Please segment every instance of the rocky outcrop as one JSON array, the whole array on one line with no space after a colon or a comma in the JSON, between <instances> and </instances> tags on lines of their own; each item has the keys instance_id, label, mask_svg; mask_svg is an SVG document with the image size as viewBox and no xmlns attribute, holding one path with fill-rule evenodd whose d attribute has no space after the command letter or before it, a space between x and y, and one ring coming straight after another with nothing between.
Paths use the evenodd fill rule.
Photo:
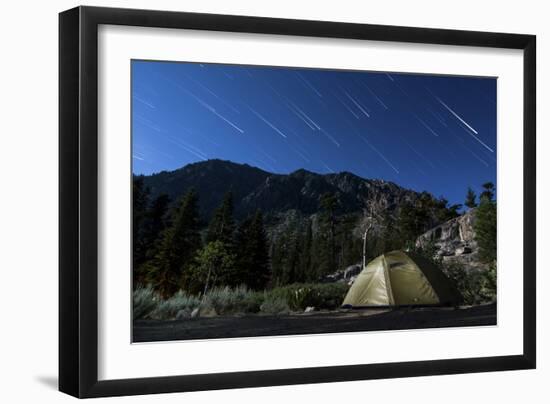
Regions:
<instances>
[{"instance_id":1,"label":"rocky outcrop","mask_svg":"<svg viewBox=\"0 0 550 404\"><path fill-rule=\"evenodd\" d=\"M361 271L362 268L360 263L349 266L342 270L337 271L331 274L325 276L323 280L326 282L338 282L345 283L349 285L353 284L353 283Z\"/></svg>"},{"instance_id":2,"label":"rocky outcrop","mask_svg":"<svg viewBox=\"0 0 550 404\"><path fill-rule=\"evenodd\" d=\"M428 249L433 245L436 249L436 255L441 258L445 264L457 263L463 265L465 270L480 269L485 268L479 261L478 245L475 239L475 233L474 226L476 218L476 210L472 209L458 217L450 220L428 231L417 238L416 243L416 248Z\"/></svg>"}]
</instances>

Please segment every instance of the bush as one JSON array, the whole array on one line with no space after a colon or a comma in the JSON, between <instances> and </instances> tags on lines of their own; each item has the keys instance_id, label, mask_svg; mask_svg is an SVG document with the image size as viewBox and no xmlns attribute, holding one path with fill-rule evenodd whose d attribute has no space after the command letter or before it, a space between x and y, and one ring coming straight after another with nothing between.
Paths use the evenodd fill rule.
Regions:
<instances>
[{"instance_id":1,"label":"bush","mask_svg":"<svg viewBox=\"0 0 550 404\"><path fill-rule=\"evenodd\" d=\"M340 307L344 299L349 287L343 283L327 283L325 284L293 284L273 289L269 294L284 299L287 303L290 309L302 311L311 306L320 309L334 310Z\"/></svg>"},{"instance_id":2,"label":"bush","mask_svg":"<svg viewBox=\"0 0 550 404\"><path fill-rule=\"evenodd\" d=\"M458 264L454 264L446 266L446 271L448 276L455 284L462 296L465 304L470 305L475 305L485 303L490 303L496 301L496 263L492 263L486 270L473 269L468 271L462 266Z\"/></svg>"},{"instance_id":3,"label":"bush","mask_svg":"<svg viewBox=\"0 0 550 404\"><path fill-rule=\"evenodd\" d=\"M249 290L244 286L240 286L235 288L226 287L210 289L205 296L203 304L204 306L213 308L217 314L248 313L246 312L259 312L262 299L261 293L256 292Z\"/></svg>"},{"instance_id":4,"label":"bush","mask_svg":"<svg viewBox=\"0 0 550 404\"><path fill-rule=\"evenodd\" d=\"M267 314L279 315L280 314L286 314L290 312L290 309L286 299L282 297L273 294L265 293L265 298L263 302L260 307L261 312Z\"/></svg>"},{"instance_id":5,"label":"bush","mask_svg":"<svg viewBox=\"0 0 550 404\"><path fill-rule=\"evenodd\" d=\"M444 264L442 257L438 257L436 253L438 249L433 242L429 242L423 249L415 249L414 252L421 255L442 270L450 279L463 297L463 303L469 305L474 305L496 301L496 260L489 264L486 269L474 269L466 270L463 265L458 263Z\"/></svg>"},{"instance_id":6,"label":"bush","mask_svg":"<svg viewBox=\"0 0 550 404\"><path fill-rule=\"evenodd\" d=\"M133 292L133 316L134 320L139 319L147 318L153 310L154 310L158 303L158 298L151 287L138 286Z\"/></svg>"},{"instance_id":7,"label":"bush","mask_svg":"<svg viewBox=\"0 0 550 404\"><path fill-rule=\"evenodd\" d=\"M255 292L249 291L243 298L239 303L238 307L238 311L244 313L256 313L260 312L261 305L264 301L265 297L263 292Z\"/></svg>"},{"instance_id":8,"label":"bush","mask_svg":"<svg viewBox=\"0 0 550 404\"><path fill-rule=\"evenodd\" d=\"M163 320L175 318L178 312L181 310L187 309L192 310L200 306L200 301L197 297L187 294L181 290L166 300L159 300L155 310L150 315L151 318Z\"/></svg>"}]
</instances>

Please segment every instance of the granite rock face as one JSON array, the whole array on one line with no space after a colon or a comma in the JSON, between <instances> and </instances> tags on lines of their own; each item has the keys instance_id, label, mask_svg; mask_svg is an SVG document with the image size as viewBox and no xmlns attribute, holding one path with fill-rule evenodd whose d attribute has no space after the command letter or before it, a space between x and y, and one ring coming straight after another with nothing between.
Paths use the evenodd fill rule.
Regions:
<instances>
[{"instance_id":1,"label":"granite rock face","mask_svg":"<svg viewBox=\"0 0 550 404\"><path fill-rule=\"evenodd\" d=\"M463 265L465 270L479 269L483 269L485 266L479 262L479 250L478 245L475 239L475 232L474 228L476 217L476 210L472 209L460 216L431 229L417 238L416 243L416 248L424 248L429 247L432 243L436 248L436 255L441 258L445 264L457 263Z\"/></svg>"}]
</instances>

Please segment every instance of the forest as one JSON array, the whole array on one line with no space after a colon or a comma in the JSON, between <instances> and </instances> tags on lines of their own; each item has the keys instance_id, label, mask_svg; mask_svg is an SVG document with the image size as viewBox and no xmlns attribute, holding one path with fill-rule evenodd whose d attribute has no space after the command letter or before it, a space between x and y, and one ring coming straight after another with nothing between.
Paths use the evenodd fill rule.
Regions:
<instances>
[{"instance_id":1,"label":"forest","mask_svg":"<svg viewBox=\"0 0 550 404\"><path fill-rule=\"evenodd\" d=\"M362 255L362 222L365 212L342 213L339 207L338 194L327 192L320 197L317 213L310 215L288 214L277 222L271 214L265 215L260 209L239 220L235 218L232 191L227 191L209 219L200 216L200 195L193 189L189 189L179 200L173 201L164 193L153 197L142 176L133 176L133 274L134 290L147 287L163 299L168 299L178 293L194 296L202 296L221 288L245 288L249 291L261 291L285 288L292 289L292 285L319 284L330 274L360 262ZM443 198L436 198L424 191L414 202L405 202L394 212L382 212L377 215L375 231L368 239L367 261L385 252L397 249L415 249L414 242L419 235L439 224L458 216L463 205L451 205ZM496 214L495 189L493 183L486 183L478 199L471 187L466 194L464 209L476 208L478 218L476 228L482 259L489 263L496 261ZM459 271L455 271L456 281L464 283L463 288L471 287ZM424 251L432 260L434 251Z\"/></svg>"}]
</instances>

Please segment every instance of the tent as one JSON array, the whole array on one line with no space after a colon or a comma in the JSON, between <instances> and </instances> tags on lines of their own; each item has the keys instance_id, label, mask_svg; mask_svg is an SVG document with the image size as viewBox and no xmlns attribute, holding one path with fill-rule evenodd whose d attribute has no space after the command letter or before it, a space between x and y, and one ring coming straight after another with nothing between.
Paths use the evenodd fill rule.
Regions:
<instances>
[{"instance_id":1,"label":"tent","mask_svg":"<svg viewBox=\"0 0 550 404\"><path fill-rule=\"evenodd\" d=\"M460 294L442 271L426 259L418 255L401 251L392 251L376 258L363 268L344 299L342 307L362 307L399 306L420 305L458 305L462 299Z\"/></svg>"}]
</instances>

